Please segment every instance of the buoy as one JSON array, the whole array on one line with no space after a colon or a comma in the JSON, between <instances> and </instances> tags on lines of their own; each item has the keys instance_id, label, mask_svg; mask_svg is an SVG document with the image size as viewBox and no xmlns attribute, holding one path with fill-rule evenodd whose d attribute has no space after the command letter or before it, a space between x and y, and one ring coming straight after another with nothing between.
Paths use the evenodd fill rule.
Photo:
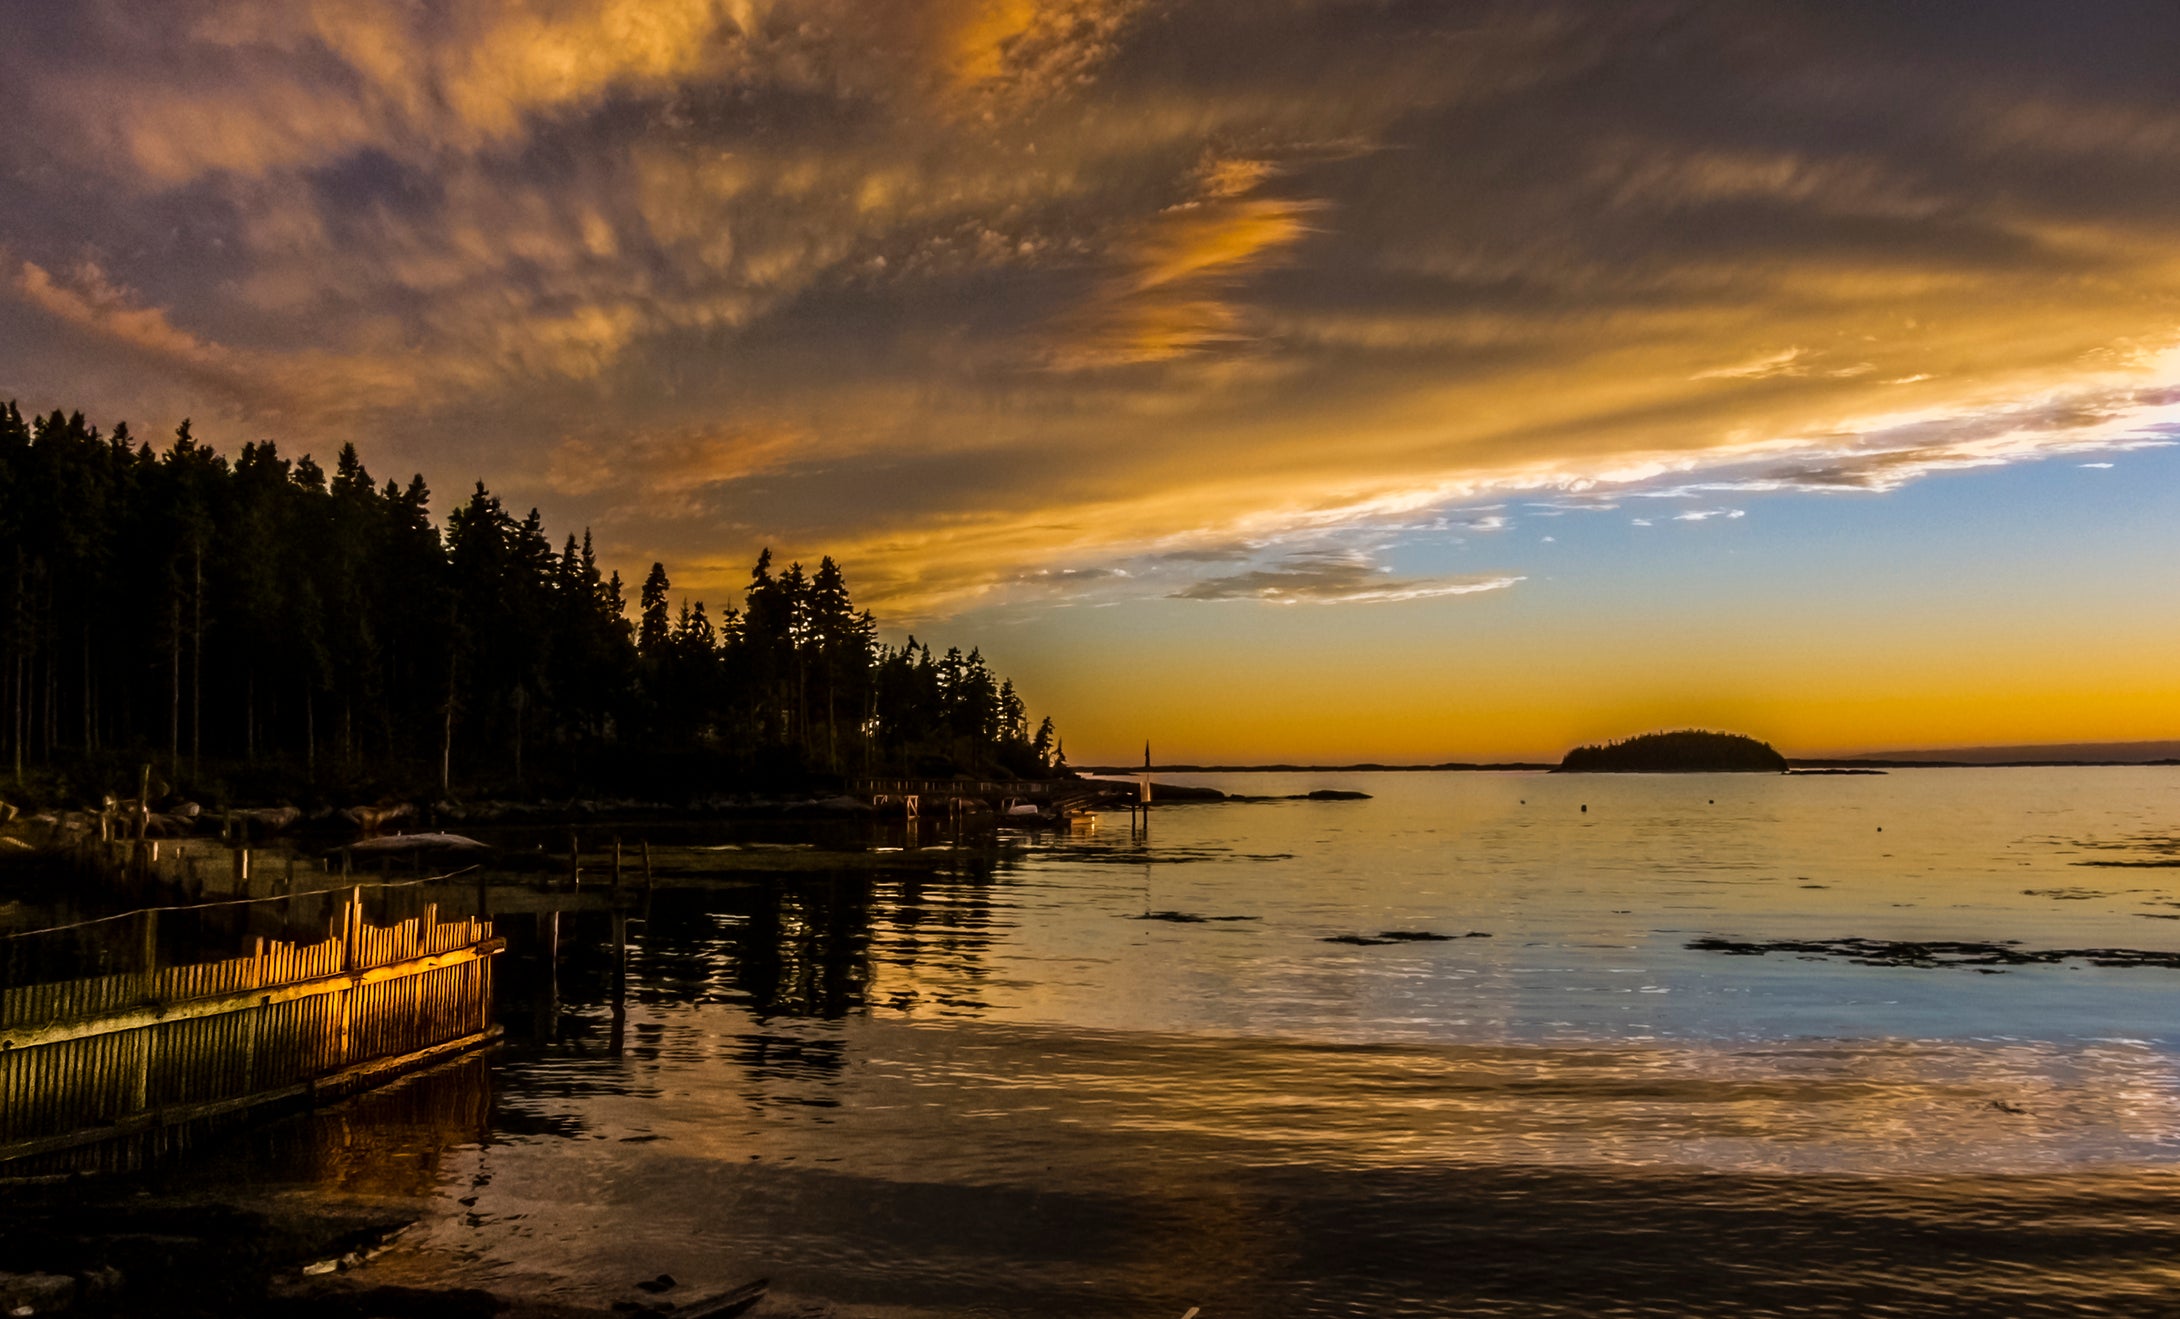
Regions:
<instances>
[{"instance_id":1,"label":"buoy","mask_svg":"<svg viewBox=\"0 0 2180 1319\"><path fill-rule=\"evenodd\" d=\"M1580 807L1581 813L1586 813L1587 809L1586 803Z\"/></svg>"}]
</instances>

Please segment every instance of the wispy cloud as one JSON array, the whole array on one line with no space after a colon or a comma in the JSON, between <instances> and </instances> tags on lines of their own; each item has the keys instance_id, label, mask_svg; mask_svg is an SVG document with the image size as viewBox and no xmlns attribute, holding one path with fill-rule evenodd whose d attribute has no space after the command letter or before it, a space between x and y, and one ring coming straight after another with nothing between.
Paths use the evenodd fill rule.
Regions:
<instances>
[{"instance_id":1,"label":"wispy cloud","mask_svg":"<svg viewBox=\"0 0 2180 1319\"><path fill-rule=\"evenodd\" d=\"M1323 604L1383 603L1473 594L1508 589L1524 579L1515 575L1478 575L1402 578L1360 553L1336 551L1294 553L1267 567L1201 579L1170 593L1171 598L1202 601L1250 600L1278 604L1318 603Z\"/></svg>"},{"instance_id":2,"label":"wispy cloud","mask_svg":"<svg viewBox=\"0 0 2180 1319\"><path fill-rule=\"evenodd\" d=\"M1126 268L1105 282L1084 304L1060 318L1047 360L1055 369L1070 370L1159 362L1221 345L1243 344L1253 337L1231 295L1243 280L1279 259L1308 232L1307 217L1321 206L1318 202L1250 196L1277 171L1268 161L1214 158L1201 168L1193 195L1171 206L1122 240L1117 250Z\"/></svg>"},{"instance_id":3,"label":"wispy cloud","mask_svg":"<svg viewBox=\"0 0 2180 1319\"><path fill-rule=\"evenodd\" d=\"M162 308L139 305L130 291L116 286L95 262L82 261L65 284L35 262L23 261L15 278L16 288L27 301L58 320L157 362L239 387L242 374L233 354L175 326Z\"/></svg>"},{"instance_id":4,"label":"wispy cloud","mask_svg":"<svg viewBox=\"0 0 2180 1319\"><path fill-rule=\"evenodd\" d=\"M1784 375L1806 374L1805 349L1794 347L1748 361L1697 372L1689 378L1696 381L1736 379L1762 379Z\"/></svg>"},{"instance_id":5,"label":"wispy cloud","mask_svg":"<svg viewBox=\"0 0 2180 1319\"><path fill-rule=\"evenodd\" d=\"M704 508L700 497L708 490L779 467L806 441L793 430L738 428L699 432L632 436L613 439L567 439L551 450L545 477L553 490L565 495L613 497L653 516L698 513Z\"/></svg>"}]
</instances>

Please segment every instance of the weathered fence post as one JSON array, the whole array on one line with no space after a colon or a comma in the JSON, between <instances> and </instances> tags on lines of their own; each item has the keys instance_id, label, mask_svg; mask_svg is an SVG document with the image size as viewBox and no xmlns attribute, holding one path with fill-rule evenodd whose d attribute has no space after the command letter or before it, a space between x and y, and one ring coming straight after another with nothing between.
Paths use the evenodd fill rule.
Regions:
<instances>
[{"instance_id":1,"label":"weathered fence post","mask_svg":"<svg viewBox=\"0 0 2180 1319\"><path fill-rule=\"evenodd\" d=\"M247 1092L257 1088L255 1081L257 1052L264 1013L254 1011L247 1013L248 1023L243 1043L243 1054L240 1073L242 1088ZM255 989L262 988L265 980L266 942L263 937L257 937L254 944L250 988Z\"/></svg>"},{"instance_id":2,"label":"weathered fence post","mask_svg":"<svg viewBox=\"0 0 2180 1319\"><path fill-rule=\"evenodd\" d=\"M620 1058L625 1051L627 956L626 913L616 900L611 914L612 932L615 954L615 970L613 983L608 1047L609 1057Z\"/></svg>"},{"instance_id":3,"label":"weathered fence post","mask_svg":"<svg viewBox=\"0 0 2180 1319\"><path fill-rule=\"evenodd\" d=\"M152 1067L157 1026L146 1026L135 1031L132 1084L130 1088L132 1112L143 1112L149 1107L150 1095L149 1084ZM156 908L147 908L143 914L142 954L144 996L146 1000L156 999L158 992L157 927L159 914Z\"/></svg>"},{"instance_id":4,"label":"weathered fence post","mask_svg":"<svg viewBox=\"0 0 2180 1319\"><path fill-rule=\"evenodd\" d=\"M360 968L357 934L360 929L361 885L352 887L343 920L344 960L344 969L352 973Z\"/></svg>"},{"instance_id":5,"label":"weathered fence post","mask_svg":"<svg viewBox=\"0 0 2180 1319\"><path fill-rule=\"evenodd\" d=\"M611 912L611 927L615 958L615 972L612 990L612 1010L616 1018L625 1014L626 985L628 965L626 914L617 903Z\"/></svg>"},{"instance_id":6,"label":"weathered fence post","mask_svg":"<svg viewBox=\"0 0 2180 1319\"><path fill-rule=\"evenodd\" d=\"M361 928L361 886L355 886L351 891L348 905L344 913L342 954L344 969L353 976L360 964L358 944ZM357 987L352 983L338 991L339 1005L339 1024L336 1046L337 1056L343 1066L353 1062L351 1036Z\"/></svg>"},{"instance_id":7,"label":"weathered fence post","mask_svg":"<svg viewBox=\"0 0 2180 1319\"><path fill-rule=\"evenodd\" d=\"M546 978L546 992L539 999L541 1034L548 1039L558 1039L558 974L560 913L556 910L542 913L538 917L540 940L544 950Z\"/></svg>"},{"instance_id":8,"label":"weathered fence post","mask_svg":"<svg viewBox=\"0 0 2180 1319\"><path fill-rule=\"evenodd\" d=\"M140 768L140 788L137 802L134 863L138 870L139 880L150 878L148 867L143 859L150 815L148 801L150 766L146 762Z\"/></svg>"}]
</instances>

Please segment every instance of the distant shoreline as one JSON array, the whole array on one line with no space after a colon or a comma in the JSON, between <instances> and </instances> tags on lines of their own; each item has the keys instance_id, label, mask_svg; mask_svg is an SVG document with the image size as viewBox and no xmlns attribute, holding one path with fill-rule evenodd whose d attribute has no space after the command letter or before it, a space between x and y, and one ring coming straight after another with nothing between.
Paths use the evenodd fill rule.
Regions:
<instances>
[{"instance_id":1,"label":"distant shoreline","mask_svg":"<svg viewBox=\"0 0 2180 1319\"><path fill-rule=\"evenodd\" d=\"M1332 773L1541 772L1559 769L1553 762L1504 762L1482 763L1450 762L1437 764L1407 765L1368 763L1337 765L1266 764L1234 765L1162 764L1151 766L1148 772L1160 774L1207 773ZM2091 760L1954 761L1870 759L1804 759L1788 757L1790 769L1981 769L2004 768L2180 767L2180 760L2171 758L2145 761ZM1143 766L1076 766L1075 772L1087 775L1132 775L1146 772Z\"/></svg>"},{"instance_id":2,"label":"distant shoreline","mask_svg":"<svg viewBox=\"0 0 2180 1319\"><path fill-rule=\"evenodd\" d=\"M1142 766L1071 766L1075 773L1085 775L1137 775L1146 773L1286 773L1431 772L1545 771L1557 768L1556 762L1449 763L1422 765L1397 765L1370 763L1343 765L1297 765L1293 764L1225 765L1165 764L1150 767L1148 771Z\"/></svg>"}]
</instances>

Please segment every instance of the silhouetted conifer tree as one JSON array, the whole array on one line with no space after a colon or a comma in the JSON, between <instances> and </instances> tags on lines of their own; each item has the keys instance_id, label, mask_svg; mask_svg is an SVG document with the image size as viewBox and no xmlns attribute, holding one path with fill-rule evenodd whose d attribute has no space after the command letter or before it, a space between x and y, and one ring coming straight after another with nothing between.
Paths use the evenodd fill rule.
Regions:
<instances>
[{"instance_id":1,"label":"silhouetted conifer tree","mask_svg":"<svg viewBox=\"0 0 2180 1319\"><path fill-rule=\"evenodd\" d=\"M874 772L1041 774L1058 762L1057 734L1046 719L1032 738L1019 694L992 674L978 651L883 646L832 558L775 573L769 548L755 560L740 608L675 601L665 565L653 564L630 621L619 575L602 576L588 531L552 544L536 509L518 521L482 483L438 526L424 477L376 485L353 446L342 446L330 474L308 456L288 460L271 439L244 444L232 464L198 441L185 420L161 454L119 425L104 436L77 412L26 418L11 401L0 414L0 770L18 782L40 769L115 767L155 757L176 784L245 771L262 783L519 783L543 774L573 786L601 773L633 773L658 751L741 775Z\"/></svg>"}]
</instances>

